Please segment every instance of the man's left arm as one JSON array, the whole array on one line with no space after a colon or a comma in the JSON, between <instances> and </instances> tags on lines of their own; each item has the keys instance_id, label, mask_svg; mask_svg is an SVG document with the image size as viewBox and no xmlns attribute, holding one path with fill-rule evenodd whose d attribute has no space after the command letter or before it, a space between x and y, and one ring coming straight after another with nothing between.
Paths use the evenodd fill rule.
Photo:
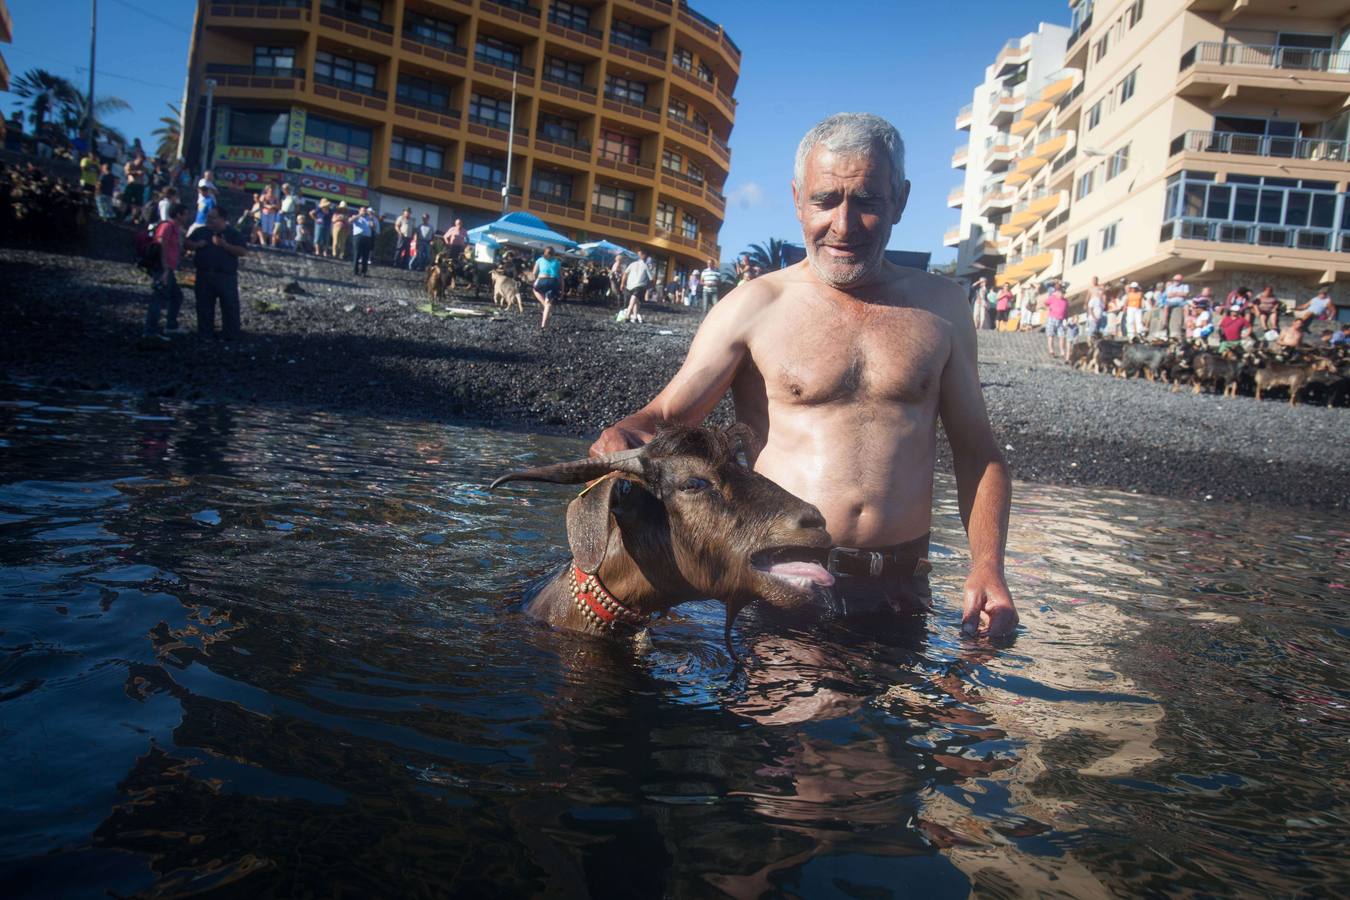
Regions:
<instances>
[{"instance_id":1,"label":"man's left arm","mask_svg":"<svg viewBox=\"0 0 1350 900\"><path fill-rule=\"evenodd\" d=\"M953 286L950 322L953 329L952 351L942 376L938 411L952 450L961 516L968 535L972 560L971 571L964 586L962 631L973 635L984 627L992 637L1011 634L1018 623L1018 616L1006 582L1004 562L1011 494L1008 467L994 440L978 376L976 331L969 316L961 315L959 290Z\"/></svg>"}]
</instances>

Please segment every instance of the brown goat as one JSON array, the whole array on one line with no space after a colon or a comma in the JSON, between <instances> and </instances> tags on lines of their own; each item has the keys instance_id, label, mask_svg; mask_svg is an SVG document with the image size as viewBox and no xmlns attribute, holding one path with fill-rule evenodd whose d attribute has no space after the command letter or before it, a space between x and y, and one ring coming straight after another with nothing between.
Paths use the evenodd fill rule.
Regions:
<instances>
[{"instance_id":1,"label":"brown goat","mask_svg":"<svg viewBox=\"0 0 1350 900\"><path fill-rule=\"evenodd\" d=\"M1255 370L1255 398L1261 400L1263 392L1274 387L1286 387L1289 391L1290 405L1295 405L1300 395L1315 375L1336 374L1335 364L1328 359L1316 359L1309 365L1287 364L1271 364Z\"/></svg>"},{"instance_id":2,"label":"brown goat","mask_svg":"<svg viewBox=\"0 0 1350 900\"><path fill-rule=\"evenodd\" d=\"M569 546L574 558L529 600L526 613L559 627L598 634L641 627L654 614L691 600L713 597L725 603L727 634L738 610L757 599L779 609L804 609L816 605L834 580L824 567L831 540L820 512L740 462L741 451L754 436L744 425L722 430L679 426L663 429L643 448L512 473L493 481L492 488L512 479L574 484L599 479L569 503L566 519Z\"/></svg>"}]
</instances>

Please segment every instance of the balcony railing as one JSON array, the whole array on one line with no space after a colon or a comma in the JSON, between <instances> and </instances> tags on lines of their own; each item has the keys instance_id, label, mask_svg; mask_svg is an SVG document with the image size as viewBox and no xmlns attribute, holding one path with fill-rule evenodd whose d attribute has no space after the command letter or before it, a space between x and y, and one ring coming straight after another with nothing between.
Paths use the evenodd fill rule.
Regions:
<instances>
[{"instance_id":1,"label":"balcony railing","mask_svg":"<svg viewBox=\"0 0 1350 900\"><path fill-rule=\"evenodd\" d=\"M535 73L533 68L520 63L515 63L476 50L474 55L477 62L511 71L516 71L523 75L532 77Z\"/></svg>"},{"instance_id":2,"label":"balcony railing","mask_svg":"<svg viewBox=\"0 0 1350 900\"><path fill-rule=\"evenodd\" d=\"M972 115L973 110L973 103L967 103L957 111L957 119Z\"/></svg>"},{"instance_id":3,"label":"balcony railing","mask_svg":"<svg viewBox=\"0 0 1350 900\"><path fill-rule=\"evenodd\" d=\"M1091 28L1093 21L1093 15L1090 10L1073 29L1067 41L1066 48L1074 46L1080 38L1084 36Z\"/></svg>"},{"instance_id":4,"label":"balcony railing","mask_svg":"<svg viewBox=\"0 0 1350 900\"><path fill-rule=\"evenodd\" d=\"M646 227L649 222L648 218L640 215L633 211L621 210L592 203L592 213L595 214L636 224Z\"/></svg>"},{"instance_id":5,"label":"balcony railing","mask_svg":"<svg viewBox=\"0 0 1350 900\"><path fill-rule=\"evenodd\" d=\"M376 98L387 101L388 96L387 92L375 88L357 84L353 82L336 79L332 77L315 74L313 78L314 83L325 85L343 90Z\"/></svg>"},{"instance_id":6,"label":"balcony railing","mask_svg":"<svg viewBox=\"0 0 1350 900\"><path fill-rule=\"evenodd\" d=\"M422 165L409 163L403 160L390 158L388 165L390 169L428 176L453 182L455 175L451 172L447 172L441 169Z\"/></svg>"},{"instance_id":7,"label":"balcony railing","mask_svg":"<svg viewBox=\"0 0 1350 900\"><path fill-rule=\"evenodd\" d=\"M552 133L542 132L536 131L536 141L542 141L576 150L582 151L589 154L591 147L590 142L583 138L571 139Z\"/></svg>"},{"instance_id":8,"label":"balcony railing","mask_svg":"<svg viewBox=\"0 0 1350 900\"><path fill-rule=\"evenodd\" d=\"M611 48L616 47L635 52L643 56L650 57L664 63L666 56L664 52L650 45L637 40L617 31L610 31L610 38Z\"/></svg>"},{"instance_id":9,"label":"balcony railing","mask_svg":"<svg viewBox=\"0 0 1350 900\"><path fill-rule=\"evenodd\" d=\"M405 96L401 96L396 93L395 98L395 104L407 106L455 119L461 118L461 111L448 105L439 105L429 101L412 99Z\"/></svg>"},{"instance_id":10,"label":"balcony railing","mask_svg":"<svg viewBox=\"0 0 1350 900\"><path fill-rule=\"evenodd\" d=\"M365 17L355 12L350 12L342 8L325 5L320 5L321 14L351 22L376 31L392 34L394 30L392 26L383 22Z\"/></svg>"},{"instance_id":11,"label":"balcony railing","mask_svg":"<svg viewBox=\"0 0 1350 900\"><path fill-rule=\"evenodd\" d=\"M469 123L504 132L508 130L507 124L501 123L498 119L474 114L470 113L467 117ZM528 137L529 132L528 128L517 122L515 129L516 135L523 137Z\"/></svg>"},{"instance_id":12,"label":"balcony railing","mask_svg":"<svg viewBox=\"0 0 1350 900\"><path fill-rule=\"evenodd\" d=\"M994 147L1006 147L1011 148L1013 142L1011 136L1006 132L999 132L987 138L985 142L985 148L990 149Z\"/></svg>"},{"instance_id":13,"label":"balcony railing","mask_svg":"<svg viewBox=\"0 0 1350 900\"><path fill-rule=\"evenodd\" d=\"M1082 95L1084 88L1084 83L1081 82L1057 102L1057 111L1061 112L1064 110Z\"/></svg>"},{"instance_id":14,"label":"balcony railing","mask_svg":"<svg viewBox=\"0 0 1350 900\"><path fill-rule=\"evenodd\" d=\"M629 95L619 93L606 87L604 91L604 96L606 100L654 113L660 113L657 107L649 106L644 103L639 103Z\"/></svg>"},{"instance_id":15,"label":"balcony railing","mask_svg":"<svg viewBox=\"0 0 1350 900\"><path fill-rule=\"evenodd\" d=\"M256 78L281 79L293 79L302 80L306 77L304 68L269 66L258 66L212 63L208 63L205 68L206 74L210 75L233 76L246 76Z\"/></svg>"},{"instance_id":16,"label":"balcony railing","mask_svg":"<svg viewBox=\"0 0 1350 900\"><path fill-rule=\"evenodd\" d=\"M463 184L500 193L502 182L499 180L495 180L479 178L474 176L464 175L461 179ZM518 185L512 185L509 191L510 196L523 196L523 189Z\"/></svg>"},{"instance_id":17,"label":"balcony railing","mask_svg":"<svg viewBox=\"0 0 1350 900\"><path fill-rule=\"evenodd\" d=\"M1229 154L1316 161L1346 162L1350 159L1345 141L1206 131L1190 130L1178 136L1171 143L1170 156L1184 151Z\"/></svg>"},{"instance_id":18,"label":"balcony railing","mask_svg":"<svg viewBox=\"0 0 1350 900\"><path fill-rule=\"evenodd\" d=\"M1350 232L1342 230L1274 225L1184 217L1166 221L1161 228L1160 241L1183 240L1196 240L1298 250L1322 251L1343 253L1350 252Z\"/></svg>"},{"instance_id":19,"label":"balcony railing","mask_svg":"<svg viewBox=\"0 0 1350 900\"><path fill-rule=\"evenodd\" d=\"M495 6L513 11L521 16L537 20L540 16L540 10L521 0L484 0L484 7L491 11L502 14L500 10L491 9Z\"/></svg>"},{"instance_id":20,"label":"balcony railing","mask_svg":"<svg viewBox=\"0 0 1350 900\"><path fill-rule=\"evenodd\" d=\"M581 84L551 75L547 71L540 76L542 81L568 88L594 97L597 92L596 88Z\"/></svg>"},{"instance_id":21,"label":"balcony railing","mask_svg":"<svg viewBox=\"0 0 1350 900\"><path fill-rule=\"evenodd\" d=\"M407 41L434 48L450 55L467 58L467 48L437 40L428 36L418 34L410 30L405 26L401 37Z\"/></svg>"},{"instance_id":22,"label":"balcony railing","mask_svg":"<svg viewBox=\"0 0 1350 900\"><path fill-rule=\"evenodd\" d=\"M603 38L603 32L599 30L588 27L582 27L575 24L570 20L559 16L554 13L550 13L549 18L550 23L559 27L567 29L571 31L597 38Z\"/></svg>"},{"instance_id":23,"label":"balcony railing","mask_svg":"<svg viewBox=\"0 0 1350 900\"><path fill-rule=\"evenodd\" d=\"M1052 175L1058 172L1076 158L1077 148L1076 146L1060 157L1051 165L1051 173Z\"/></svg>"},{"instance_id":24,"label":"balcony railing","mask_svg":"<svg viewBox=\"0 0 1350 900\"><path fill-rule=\"evenodd\" d=\"M1339 51L1267 45L1251 45L1214 42L1200 42L1181 56L1179 69L1183 71L1197 64L1229 65L1304 71L1350 74L1350 51Z\"/></svg>"}]
</instances>

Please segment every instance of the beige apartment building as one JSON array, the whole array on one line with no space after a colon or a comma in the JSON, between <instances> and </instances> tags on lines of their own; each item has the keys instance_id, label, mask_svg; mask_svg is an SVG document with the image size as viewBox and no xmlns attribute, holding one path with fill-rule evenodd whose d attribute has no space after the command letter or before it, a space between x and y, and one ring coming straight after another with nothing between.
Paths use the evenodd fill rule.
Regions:
<instances>
[{"instance_id":1,"label":"beige apartment building","mask_svg":"<svg viewBox=\"0 0 1350 900\"><path fill-rule=\"evenodd\" d=\"M1148 284L1181 272L1193 285L1211 285L1221 297L1232 287L1273 285L1284 299L1304 300L1318 284L1333 283L1338 297L1350 291L1350 9L1344 0L1079 0L1071 3L1071 30L1059 74L1017 113L1007 130L1019 142L1004 184L1016 191L1006 214L994 214L1003 262L996 267L997 282L1036 292L1057 277L1066 280L1070 296L1081 297L1095 275L1107 283L1126 279Z\"/></svg>"}]
</instances>

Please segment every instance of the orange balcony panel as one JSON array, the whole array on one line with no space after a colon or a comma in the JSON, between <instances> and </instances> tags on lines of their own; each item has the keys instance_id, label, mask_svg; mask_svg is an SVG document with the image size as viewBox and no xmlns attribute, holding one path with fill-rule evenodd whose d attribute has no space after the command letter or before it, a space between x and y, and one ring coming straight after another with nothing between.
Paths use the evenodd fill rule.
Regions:
<instances>
[{"instance_id":1,"label":"orange balcony panel","mask_svg":"<svg viewBox=\"0 0 1350 900\"><path fill-rule=\"evenodd\" d=\"M1012 171L1005 178L1005 184L1012 186L1019 185L1028 181L1031 177L1031 172Z\"/></svg>"},{"instance_id":2,"label":"orange balcony panel","mask_svg":"<svg viewBox=\"0 0 1350 900\"><path fill-rule=\"evenodd\" d=\"M1074 87L1075 75L1070 75L1047 85L1040 94L1040 100L1052 103L1058 100L1066 94Z\"/></svg>"},{"instance_id":3,"label":"orange balcony panel","mask_svg":"<svg viewBox=\"0 0 1350 900\"><path fill-rule=\"evenodd\" d=\"M999 236L1008 238L1015 237L1026 229L1022 226L1018 225L1013 222L1003 224L999 228Z\"/></svg>"},{"instance_id":4,"label":"orange balcony panel","mask_svg":"<svg viewBox=\"0 0 1350 900\"><path fill-rule=\"evenodd\" d=\"M1046 164L1047 159L1037 156L1029 156L1020 160L1015 167L1015 173L1022 174L1032 175Z\"/></svg>"}]
</instances>

